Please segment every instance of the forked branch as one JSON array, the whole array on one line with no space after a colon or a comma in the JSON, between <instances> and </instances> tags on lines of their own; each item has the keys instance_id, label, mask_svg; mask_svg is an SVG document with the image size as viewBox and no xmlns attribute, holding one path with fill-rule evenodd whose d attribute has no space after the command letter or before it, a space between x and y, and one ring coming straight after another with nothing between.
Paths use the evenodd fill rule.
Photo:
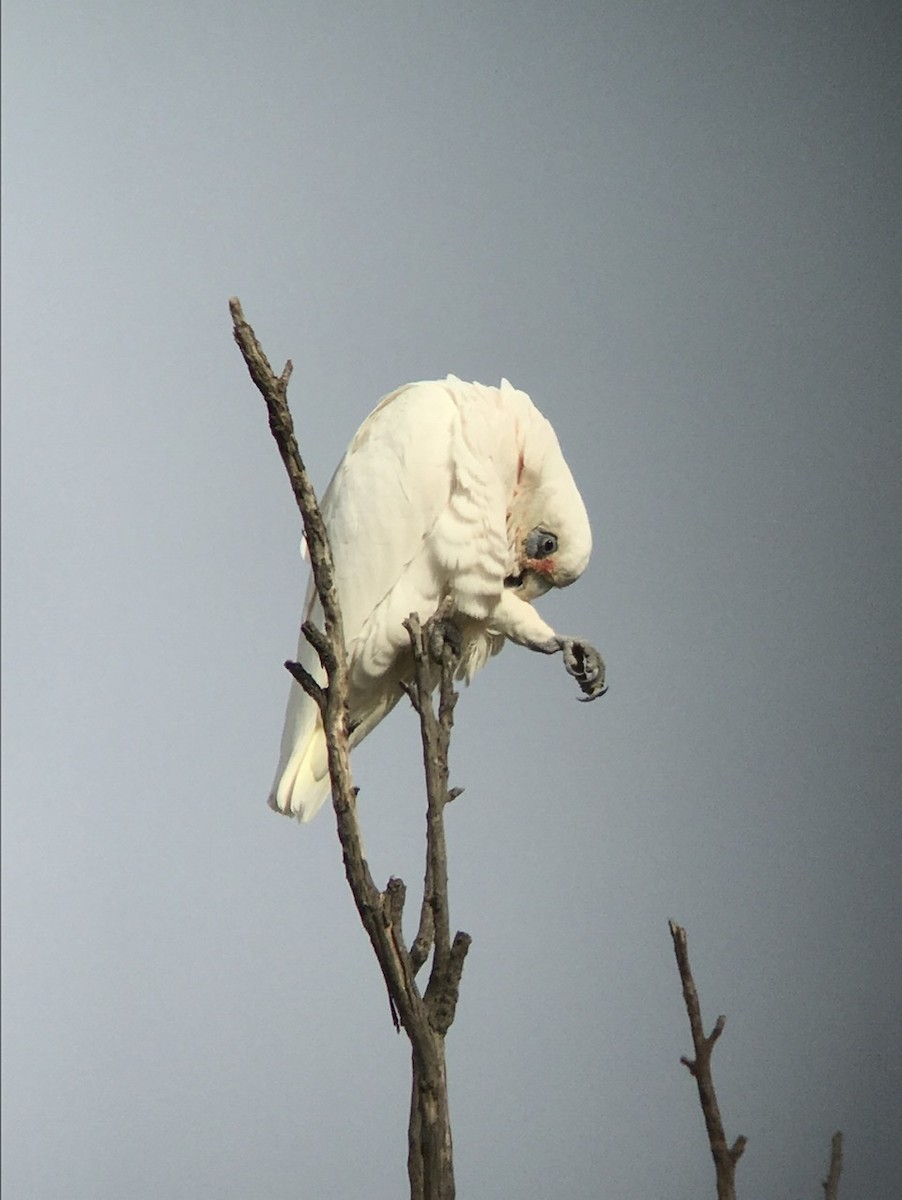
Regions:
<instances>
[{"instance_id":1,"label":"forked branch","mask_svg":"<svg viewBox=\"0 0 902 1200\"><path fill-rule=\"evenodd\" d=\"M686 930L670 920L669 926L674 948L695 1051L695 1059L682 1057L680 1061L686 1066L696 1081L710 1148L715 1165L718 1200L735 1200L735 1167L747 1144L747 1139L741 1135L729 1147L725 1134L713 1081L711 1059L714 1047L725 1026L725 1016L719 1016L710 1034L705 1036L698 995L689 963Z\"/></svg>"}]
</instances>

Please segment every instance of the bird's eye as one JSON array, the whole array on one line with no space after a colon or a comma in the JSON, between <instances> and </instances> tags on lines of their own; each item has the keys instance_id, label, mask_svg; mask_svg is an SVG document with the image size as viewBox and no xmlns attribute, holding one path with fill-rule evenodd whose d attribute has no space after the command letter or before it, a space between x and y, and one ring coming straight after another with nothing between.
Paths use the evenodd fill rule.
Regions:
<instances>
[{"instance_id":1,"label":"bird's eye","mask_svg":"<svg viewBox=\"0 0 902 1200\"><path fill-rule=\"evenodd\" d=\"M556 552L558 545L557 537L553 533L538 527L528 534L525 543L526 557L541 560L549 557Z\"/></svg>"}]
</instances>

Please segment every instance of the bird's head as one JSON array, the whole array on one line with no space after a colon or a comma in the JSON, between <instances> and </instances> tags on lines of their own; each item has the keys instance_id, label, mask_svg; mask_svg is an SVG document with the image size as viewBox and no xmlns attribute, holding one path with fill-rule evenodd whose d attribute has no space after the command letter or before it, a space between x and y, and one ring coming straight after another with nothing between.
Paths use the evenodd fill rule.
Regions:
<instances>
[{"instance_id":1,"label":"bird's head","mask_svg":"<svg viewBox=\"0 0 902 1200\"><path fill-rule=\"evenodd\" d=\"M566 587L581 576L589 560L592 542L588 514L550 425L542 418L542 437L524 440L517 473L517 483L512 501L508 526L513 567L505 581L524 600L531 601L554 587Z\"/></svg>"}]
</instances>

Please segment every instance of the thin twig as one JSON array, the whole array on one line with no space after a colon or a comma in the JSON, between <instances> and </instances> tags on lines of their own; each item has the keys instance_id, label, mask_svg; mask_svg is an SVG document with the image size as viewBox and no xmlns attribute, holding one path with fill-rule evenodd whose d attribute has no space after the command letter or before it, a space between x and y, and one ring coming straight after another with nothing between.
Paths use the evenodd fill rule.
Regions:
<instances>
[{"instance_id":1,"label":"thin twig","mask_svg":"<svg viewBox=\"0 0 902 1200\"><path fill-rule=\"evenodd\" d=\"M833 1134L831 1141L831 1147L827 1178L822 1183L825 1195L825 1200L838 1200L839 1194L839 1184L843 1162L843 1135L840 1130Z\"/></svg>"},{"instance_id":2,"label":"thin twig","mask_svg":"<svg viewBox=\"0 0 902 1200\"><path fill-rule=\"evenodd\" d=\"M315 494L299 452L287 399L287 387L293 368L291 361L287 361L280 375L276 376L252 328L245 319L239 299L234 296L229 303L233 324L233 335L240 349L252 378L266 403L270 428L279 449L303 520L305 536L318 595L323 608L325 632L336 647L345 647L334 577L334 566L328 539ZM342 677L347 671L342 653L336 672Z\"/></svg>"},{"instance_id":3,"label":"thin twig","mask_svg":"<svg viewBox=\"0 0 902 1200\"><path fill-rule=\"evenodd\" d=\"M714 1047L725 1026L725 1016L719 1016L710 1035L705 1036L698 995L689 963L686 930L670 920L669 925L672 938L695 1051L694 1061L684 1056L680 1060L688 1069L696 1081L711 1152L715 1165L718 1200L735 1200L735 1167L747 1144L747 1139L741 1135L728 1147L718 1104L711 1069L711 1058Z\"/></svg>"}]
</instances>

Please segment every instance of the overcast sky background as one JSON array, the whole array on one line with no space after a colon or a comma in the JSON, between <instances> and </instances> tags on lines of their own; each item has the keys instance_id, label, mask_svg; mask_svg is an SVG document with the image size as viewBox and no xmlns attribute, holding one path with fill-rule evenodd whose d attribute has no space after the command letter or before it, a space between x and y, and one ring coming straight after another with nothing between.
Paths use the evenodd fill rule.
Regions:
<instances>
[{"instance_id":1,"label":"overcast sky background","mask_svg":"<svg viewBox=\"0 0 902 1200\"><path fill-rule=\"evenodd\" d=\"M834 1129L847 1136L842 1200L891 1200L902 1172L900 555L902 418L900 271L902 36L898 5L883 3L280 3L8 1L4 29L4 1155L8 1200L400 1197L406 1190L407 1046L392 1030L383 984L345 885L330 811L303 829L267 810L306 575L298 555L299 521L260 403L231 339L227 299L237 293L274 362L295 360L291 396L303 451L320 489L367 411L398 383L448 374L526 389L554 424L594 522L595 556L580 584L540 605L556 629L588 636L607 658L611 693L585 706L558 661L507 648L458 705L451 780L467 790L448 813L454 923L474 936L448 1052L459 1195L484 1200L713 1196L715 1183L693 1084L678 1058L691 1047L666 920L685 923L707 1025L728 1014L714 1069L728 1135L750 1138L737 1178L744 1197L817 1198ZM415 722L401 706L354 757L373 875L419 882L422 799Z\"/></svg>"}]
</instances>

